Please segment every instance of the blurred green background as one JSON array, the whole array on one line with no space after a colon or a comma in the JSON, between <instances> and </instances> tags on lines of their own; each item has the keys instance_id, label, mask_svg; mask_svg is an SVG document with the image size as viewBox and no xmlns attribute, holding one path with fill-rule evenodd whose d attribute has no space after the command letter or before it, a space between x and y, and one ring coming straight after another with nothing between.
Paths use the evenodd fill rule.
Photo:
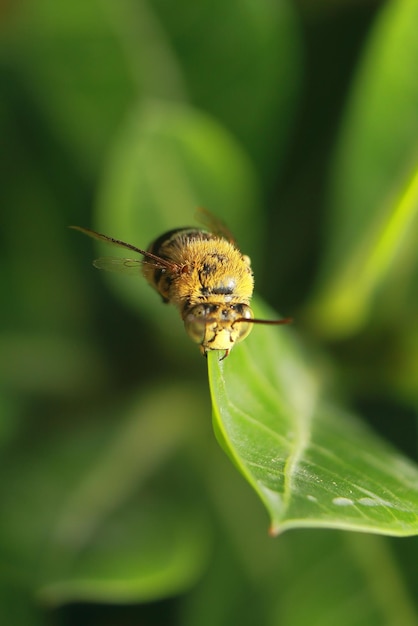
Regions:
<instances>
[{"instance_id":1,"label":"blurred green background","mask_svg":"<svg viewBox=\"0 0 418 626\"><path fill-rule=\"evenodd\" d=\"M11 0L0 5L1 248L0 409L1 480L0 551L0 622L13 625L194 625L414 625L418 624L417 539L394 540L330 531L294 531L273 540L267 537L268 518L260 503L218 447L213 435L205 362L186 336L177 312L163 305L142 279L100 274L90 262L107 251L66 227L72 223L93 228L143 247L165 230L196 223L195 210L201 205L225 220L255 267L257 291L282 313L296 318L301 340L327 354L330 378L346 404L360 411L376 430L416 461L416 412L418 396L417 252L418 88L417 2L290 0L167 2L161 0Z\"/></svg>"}]
</instances>

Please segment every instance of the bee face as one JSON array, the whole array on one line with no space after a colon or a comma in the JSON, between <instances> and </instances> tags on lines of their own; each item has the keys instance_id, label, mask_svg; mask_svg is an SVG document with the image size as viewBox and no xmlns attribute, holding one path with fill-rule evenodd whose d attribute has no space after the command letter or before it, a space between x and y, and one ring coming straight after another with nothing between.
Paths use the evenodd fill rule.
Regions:
<instances>
[{"instance_id":1,"label":"bee face","mask_svg":"<svg viewBox=\"0 0 418 626\"><path fill-rule=\"evenodd\" d=\"M289 319L273 321L255 320L249 304L253 291L254 281L249 258L241 253L221 224L220 235L193 228L185 228L169 231L154 241L146 251L124 242L90 230L78 227L72 227L88 235L142 255L142 259L99 259L94 262L95 266L101 269L136 272L140 269L148 282L161 296L164 302L173 304L179 311L185 325L186 332L194 342L198 343L203 354L211 350L224 351L224 358L235 344L248 336L254 323L265 323L276 324L289 323Z\"/></svg>"},{"instance_id":2,"label":"bee face","mask_svg":"<svg viewBox=\"0 0 418 626\"><path fill-rule=\"evenodd\" d=\"M217 304L200 304L191 308L184 317L184 322L186 331L190 338L200 345L201 351L204 355L210 350L220 350L225 351L227 355L235 343L240 341L247 337L252 328L251 323L244 320L251 320L253 316L251 309L248 305L242 304L235 305Z\"/></svg>"}]
</instances>

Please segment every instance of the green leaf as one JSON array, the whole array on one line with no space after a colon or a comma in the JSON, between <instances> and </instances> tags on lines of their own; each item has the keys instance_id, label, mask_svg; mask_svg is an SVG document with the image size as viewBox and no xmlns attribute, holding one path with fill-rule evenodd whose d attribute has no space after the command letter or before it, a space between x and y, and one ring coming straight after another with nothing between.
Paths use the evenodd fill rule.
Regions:
<instances>
[{"instance_id":1,"label":"green leaf","mask_svg":"<svg viewBox=\"0 0 418 626\"><path fill-rule=\"evenodd\" d=\"M316 327L322 334L336 338L351 334L357 331L373 316L374 325L378 321L390 317L397 319L407 299L406 295L413 287L412 279L415 279L416 264L415 251L417 242L416 229L418 218L418 166L389 211L360 238L350 256L343 261L342 265L328 281L307 311L310 324ZM383 301L383 306L378 306Z\"/></svg>"},{"instance_id":2,"label":"green leaf","mask_svg":"<svg viewBox=\"0 0 418 626\"><path fill-rule=\"evenodd\" d=\"M207 471L211 494L222 519L222 534L216 537L214 554L208 569L193 593L185 596L186 608L181 623L191 626L197 623L204 625L215 624L225 626L231 623L231 614L237 623L296 626L311 624L318 626L332 626L337 623L342 626L396 626L401 623L410 626L417 624L417 608L414 604L416 545L415 538L393 541L378 535L314 529L285 533L273 542L265 531L266 515L262 507L254 506L254 497L249 487L232 467L225 467L229 459L216 456ZM411 571L411 583L408 587L405 562L395 556L398 547L410 555Z\"/></svg>"},{"instance_id":3,"label":"green leaf","mask_svg":"<svg viewBox=\"0 0 418 626\"><path fill-rule=\"evenodd\" d=\"M147 602L180 593L189 588L201 574L202 565L207 558L208 544L207 529L202 516L192 507L184 502L181 508L165 494L164 500L153 497L143 498L129 511L122 510L119 515L113 516L99 529L90 545L77 555L68 572L64 571L40 587L39 596L44 602L55 605L70 601L121 602Z\"/></svg>"},{"instance_id":4,"label":"green leaf","mask_svg":"<svg viewBox=\"0 0 418 626\"><path fill-rule=\"evenodd\" d=\"M418 192L418 113L418 85L414 75L418 59L418 45L415 28L418 18L418 4L407 0L387 3L381 13L369 40L355 80L343 123L331 179L330 207L328 225L326 232L326 249L321 278L313 307L308 311L311 321L323 334L338 338L355 333L373 317L374 322L388 314L387 303L380 307L377 297L384 284L389 283L392 293L385 299L398 304L398 311L392 304L389 308L394 318L398 318L409 289L416 291L413 268L406 270L406 266L416 267ZM401 282L403 293L398 289Z\"/></svg>"},{"instance_id":5,"label":"green leaf","mask_svg":"<svg viewBox=\"0 0 418 626\"><path fill-rule=\"evenodd\" d=\"M215 429L219 440L238 468L254 488L267 508L271 519L271 531L274 535L287 528L315 526L365 531L393 535L410 535L418 533L418 468L369 431L356 417L326 401L320 389L320 374L301 351L290 329L256 326L247 340L235 347L228 359L220 360L217 353L209 354L208 361ZM271 318L273 314L259 305L255 308L257 317Z\"/></svg>"}]
</instances>

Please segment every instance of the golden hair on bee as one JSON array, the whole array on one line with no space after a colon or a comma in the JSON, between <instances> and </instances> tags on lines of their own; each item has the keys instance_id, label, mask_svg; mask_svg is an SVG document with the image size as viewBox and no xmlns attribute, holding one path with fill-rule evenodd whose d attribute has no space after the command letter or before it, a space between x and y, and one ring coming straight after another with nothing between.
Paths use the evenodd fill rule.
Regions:
<instances>
[{"instance_id":1,"label":"golden hair on bee","mask_svg":"<svg viewBox=\"0 0 418 626\"><path fill-rule=\"evenodd\" d=\"M224 351L223 359L227 356L234 345L247 337L254 324L268 324L277 325L290 323L292 319L264 320L254 318L250 303L254 287L254 280L249 257L241 253L224 225L216 221L216 232L190 227L174 229L158 237L146 250L89 229L76 226L70 227L94 238L141 255L141 259L111 258L100 258L93 262L95 267L106 270L142 273L150 285L161 295L163 302L172 304L179 310L187 333L194 342L198 343L202 354L206 355L209 350Z\"/></svg>"}]
</instances>

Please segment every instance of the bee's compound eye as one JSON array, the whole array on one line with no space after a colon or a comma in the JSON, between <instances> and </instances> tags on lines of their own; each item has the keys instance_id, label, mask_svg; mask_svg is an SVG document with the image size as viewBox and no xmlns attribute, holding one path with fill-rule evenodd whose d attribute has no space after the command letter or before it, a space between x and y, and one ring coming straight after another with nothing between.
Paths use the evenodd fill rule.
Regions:
<instances>
[{"instance_id":1,"label":"bee's compound eye","mask_svg":"<svg viewBox=\"0 0 418 626\"><path fill-rule=\"evenodd\" d=\"M197 305L188 313L184 319L184 323L186 331L189 336L194 342L198 343L202 343L205 337L206 325L207 322L206 317L207 313L203 305Z\"/></svg>"},{"instance_id":2,"label":"bee's compound eye","mask_svg":"<svg viewBox=\"0 0 418 626\"><path fill-rule=\"evenodd\" d=\"M251 331L253 325L250 323L240 322L238 326L238 323L236 327L238 330L238 336L236 340L236 342L241 341L247 337Z\"/></svg>"},{"instance_id":3,"label":"bee's compound eye","mask_svg":"<svg viewBox=\"0 0 418 626\"><path fill-rule=\"evenodd\" d=\"M249 321L248 323L244 321L240 321L234 324L234 328L237 332L237 336L236 340L237 342L241 341L247 337L252 330L253 324ZM241 318L244 318L250 320L254 317L251 309L248 305L242 305Z\"/></svg>"}]
</instances>

